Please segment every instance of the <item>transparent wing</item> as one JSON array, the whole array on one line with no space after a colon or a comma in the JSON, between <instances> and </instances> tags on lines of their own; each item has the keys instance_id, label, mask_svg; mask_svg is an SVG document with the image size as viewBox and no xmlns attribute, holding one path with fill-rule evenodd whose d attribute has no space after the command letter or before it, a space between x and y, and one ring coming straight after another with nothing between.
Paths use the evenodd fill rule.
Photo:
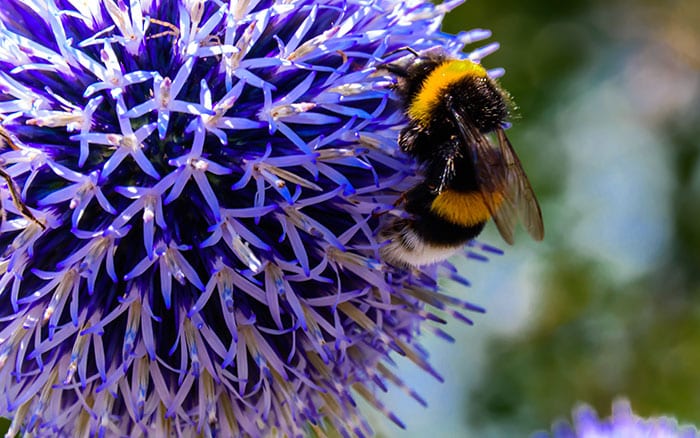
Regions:
<instances>
[{"instance_id":1,"label":"transparent wing","mask_svg":"<svg viewBox=\"0 0 700 438\"><path fill-rule=\"evenodd\" d=\"M518 220L518 203L509 185L508 168L500 152L489 139L479 132L477 128L473 128L470 137L469 147L473 152L473 161L476 173L476 179L483 198L502 238L509 244L514 244L514 233Z\"/></svg>"},{"instance_id":2,"label":"transparent wing","mask_svg":"<svg viewBox=\"0 0 700 438\"><path fill-rule=\"evenodd\" d=\"M503 239L511 245L514 241L514 231L519 218L534 240L543 240L544 230L540 208L530 184L522 168L521 163L502 129L497 130L497 146L492 142L471 123L452 107L452 114L467 152L471 153L480 190L483 199Z\"/></svg>"},{"instance_id":3,"label":"transparent wing","mask_svg":"<svg viewBox=\"0 0 700 438\"><path fill-rule=\"evenodd\" d=\"M530 183L523 169L520 161L511 144L502 129L498 129L497 132L498 141L502 157L506 167L506 195L505 199L514 204L521 220L525 228L534 240L541 241L544 236L544 229L541 211L540 207Z\"/></svg>"}]
</instances>

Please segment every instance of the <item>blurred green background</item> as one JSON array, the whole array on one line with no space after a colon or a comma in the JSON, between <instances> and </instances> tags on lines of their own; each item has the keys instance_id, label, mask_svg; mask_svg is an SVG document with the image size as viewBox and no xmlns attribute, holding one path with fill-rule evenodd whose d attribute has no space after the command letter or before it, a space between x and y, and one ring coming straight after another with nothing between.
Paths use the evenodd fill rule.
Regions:
<instances>
[{"instance_id":1,"label":"blurred green background","mask_svg":"<svg viewBox=\"0 0 700 438\"><path fill-rule=\"evenodd\" d=\"M505 247L492 226L480 239L506 249L506 254L487 263L456 261L473 286L467 289L445 281L446 290L486 307L486 315L475 315L475 327L453 323L446 329L458 339L451 345L426 333L423 341L447 383L440 384L408 363L398 361L404 378L429 400L425 410L396 391L387 398L408 427L404 432L371 413L378 434L389 437L515 437L550 428L554 420L568 418L577 402L591 403L602 416L609 416L613 399L628 396L635 411L644 416L667 414L700 426L700 167L700 4L697 0L639 1L471 0L448 14L443 30L453 33L477 27L490 29L502 48L482 62L489 68L504 67L507 73L500 82L514 97L520 113L509 134L542 204L547 236L542 244L533 243L523 232L514 247Z\"/></svg>"}]
</instances>

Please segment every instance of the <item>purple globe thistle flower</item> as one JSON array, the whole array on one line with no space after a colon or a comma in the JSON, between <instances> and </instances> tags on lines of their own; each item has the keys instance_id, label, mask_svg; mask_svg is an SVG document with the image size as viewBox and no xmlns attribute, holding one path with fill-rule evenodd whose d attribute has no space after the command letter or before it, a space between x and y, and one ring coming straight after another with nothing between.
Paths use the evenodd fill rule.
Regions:
<instances>
[{"instance_id":1,"label":"purple globe thistle flower","mask_svg":"<svg viewBox=\"0 0 700 438\"><path fill-rule=\"evenodd\" d=\"M668 417L642 418L634 414L627 399L619 399L613 405L612 416L604 420L599 419L595 411L589 405L581 405L574 410L573 417L573 427L564 421L556 424L551 435L544 433L536 435L542 438L550 436L554 438L692 438L700 436L694 426L680 426L676 420Z\"/></svg>"},{"instance_id":2,"label":"purple globe thistle flower","mask_svg":"<svg viewBox=\"0 0 700 438\"><path fill-rule=\"evenodd\" d=\"M3 219L0 230L0 413L13 419L10 435L20 431L42 435L220 436L301 435L330 428L346 435L371 433L354 402L358 395L398 422L374 394L389 382L421 401L388 367L390 351L403 355L438 377L416 339L419 330L443 331L425 322L442 322L431 307L468 322L459 309L481 311L478 307L438 292L438 271L463 281L448 262L419 272L391 266L380 259L377 232L381 215L413 181L415 164L397 150L396 138L405 118L391 88L392 78L376 70L385 54L407 45L419 51L438 45L458 57L464 45L489 35L479 30L452 37L438 32L443 14L460 1L442 3L348 0L278 2L198 0L5 0L0 11L0 106L4 143L0 164L10 180L2 189ZM495 48L493 44L470 55L475 61Z\"/></svg>"}]
</instances>

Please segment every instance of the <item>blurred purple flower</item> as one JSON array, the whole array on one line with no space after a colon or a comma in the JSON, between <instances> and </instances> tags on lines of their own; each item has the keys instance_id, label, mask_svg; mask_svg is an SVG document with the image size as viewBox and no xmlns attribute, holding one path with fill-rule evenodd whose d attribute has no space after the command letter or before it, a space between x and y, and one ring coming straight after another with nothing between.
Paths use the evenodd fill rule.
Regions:
<instances>
[{"instance_id":1,"label":"blurred purple flower","mask_svg":"<svg viewBox=\"0 0 700 438\"><path fill-rule=\"evenodd\" d=\"M544 433L535 435L540 438L550 437L555 438L694 438L700 436L694 426L679 426L676 420L668 417L641 418L633 413L629 401L622 399L613 403L612 416L603 420L599 419L596 413L590 406L582 405L575 409L573 415L573 427L565 422L560 422L555 425L551 435Z\"/></svg>"},{"instance_id":2,"label":"blurred purple flower","mask_svg":"<svg viewBox=\"0 0 700 438\"><path fill-rule=\"evenodd\" d=\"M346 436L372 433L355 405L358 395L399 423L375 395L390 383L422 402L389 368L391 351L404 355L439 379L415 337L421 329L447 337L434 323L444 323L425 304L468 322L459 310L480 311L478 307L440 293L436 281L439 272L465 282L448 262L419 272L398 269L379 260L376 212L390 209L400 192L411 185L415 165L397 150L396 137L405 117L389 86L393 78L376 72L384 54L408 44L419 51L439 44L457 57L464 45L489 35L479 30L452 37L438 32L443 14L460 3L342 0L280 2L197 0L4 0L0 9L0 114L9 145L0 155L0 163L16 184L36 221L21 214L3 186L2 199L7 215L0 228L0 413L13 419L10 436L20 431L37 435L221 436L304 435L333 428ZM493 44L469 56L476 60L494 48Z\"/></svg>"}]
</instances>

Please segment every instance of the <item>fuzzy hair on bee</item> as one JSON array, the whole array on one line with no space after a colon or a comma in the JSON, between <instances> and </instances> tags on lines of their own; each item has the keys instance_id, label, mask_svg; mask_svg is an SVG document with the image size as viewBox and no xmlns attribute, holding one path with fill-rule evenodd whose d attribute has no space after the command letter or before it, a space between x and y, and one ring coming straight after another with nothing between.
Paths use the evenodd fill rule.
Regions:
<instances>
[{"instance_id":1,"label":"fuzzy hair on bee","mask_svg":"<svg viewBox=\"0 0 700 438\"><path fill-rule=\"evenodd\" d=\"M419 53L409 48L401 48L412 53L400 61L383 64L378 68L396 77L395 91L403 103L408 123L400 132L398 142L401 150L415 159L420 167L422 180L403 194L397 202L409 214L408 218L392 217L385 221L379 235L384 244L381 249L383 258L396 265L418 267L438 262L448 258L481 232L488 221L493 219L503 239L512 245L516 224L521 221L534 240L543 240L544 230L540 207L520 162L504 131L509 115L509 96L487 73L481 65L470 60L450 57L441 49L432 49Z\"/></svg>"}]
</instances>

